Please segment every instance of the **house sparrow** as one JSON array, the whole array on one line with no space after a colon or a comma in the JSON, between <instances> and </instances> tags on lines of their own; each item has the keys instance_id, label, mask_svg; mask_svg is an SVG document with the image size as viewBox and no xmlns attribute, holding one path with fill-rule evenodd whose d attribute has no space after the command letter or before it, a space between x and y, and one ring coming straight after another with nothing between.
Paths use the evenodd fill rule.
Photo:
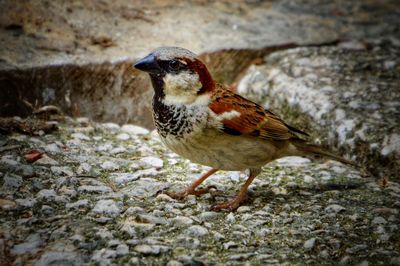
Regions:
<instances>
[{"instance_id":1,"label":"house sparrow","mask_svg":"<svg viewBox=\"0 0 400 266\"><path fill-rule=\"evenodd\" d=\"M322 155L346 163L350 162L302 139L299 135L308 136L308 134L287 124L272 112L249 100L234 93L225 86L215 82L204 64L191 51L177 47L160 47L136 63L133 67L149 73L154 90L153 103L153 118L162 142L173 151L192 162L212 167L209 171L180 193L166 193L175 199L182 199L189 195L194 195L198 196L208 192L211 187L195 190L203 181L219 170L242 171L248 169L249 175L247 180L233 200L212 206L214 211L225 210L231 211L237 209L244 200L249 186L257 175L261 172L262 166L276 159L287 156L303 156Z\"/></svg>"}]
</instances>

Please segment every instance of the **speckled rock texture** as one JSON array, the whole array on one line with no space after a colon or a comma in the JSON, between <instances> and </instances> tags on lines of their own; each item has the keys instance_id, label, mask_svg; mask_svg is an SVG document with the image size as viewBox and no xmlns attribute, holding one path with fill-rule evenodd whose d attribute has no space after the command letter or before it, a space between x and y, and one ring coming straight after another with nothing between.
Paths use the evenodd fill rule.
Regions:
<instances>
[{"instance_id":1,"label":"speckled rock texture","mask_svg":"<svg viewBox=\"0 0 400 266\"><path fill-rule=\"evenodd\" d=\"M265 58L265 64L258 66L251 66L237 87L237 92L282 115L282 117L310 133L321 142L331 147L336 147L339 151L366 168L375 176L399 180L400 160L400 47L392 43L384 43L367 46L360 43L343 43L339 46L292 49L271 54Z\"/></svg>"},{"instance_id":2,"label":"speckled rock texture","mask_svg":"<svg viewBox=\"0 0 400 266\"><path fill-rule=\"evenodd\" d=\"M104 1L81 0L63 1L30 0L26 1L2 0L0 4L0 90L0 116L28 116L36 107L50 104L59 106L66 114L73 116L87 116L97 121L138 124L152 129L149 99L152 93L151 85L145 74L132 69L132 63L159 46L182 46L200 55L217 81L229 84L253 61L273 51L295 46L318 45L345 40L367 41L388 40L400 42L399 16L400 2L396 0L330 1L323 0L305 1L282 0L278 1L241 0L237 1L224 0L218 1L205 0L187 1L165 0L135 1L124 0Z\"/></svg>"},{"instance_id":3,"label":"speckled rock texture","mask_svg":"<svg viewBox=\"0 0 400 266\"><path fill-rule=\"evenodd\" d=\"M263 171L250 187L247 201L235 213L219 213L210 211L211 205L232 198L247 176L242 172L218 172L204 184L218 187L200 198L190 197L180 202L160 193L164 190L180 190L208 168L193 164L166 150L155 133L133 125L118 126L112 123L98 124L85 118L73 119L66 117L64 122L58 124L60 130L50 134L32 137L15 133L0 138L0 260L7 265L171 265L262 265L270 264L349 265L397 265L400 258L399 210L400 206L400 185L389 181L385 186L379 186L373 178L365 178L356 170L335 161L315 162L299 157L287 157L265 166ZM40 159L28 163L26 154L43 153Z\"/></svg>"}]
</instances>

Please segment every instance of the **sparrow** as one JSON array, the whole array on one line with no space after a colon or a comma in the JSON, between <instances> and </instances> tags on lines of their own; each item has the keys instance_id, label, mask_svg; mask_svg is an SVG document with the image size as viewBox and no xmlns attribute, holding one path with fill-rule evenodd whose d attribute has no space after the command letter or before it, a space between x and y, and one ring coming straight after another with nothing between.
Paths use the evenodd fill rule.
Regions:
<instances>
[{"instance_id":1,"label":"sparrow","mask_svg":"<svg viewBox=\"0 0 400 266\"><path fill-rule=\"evenodd\" d=\"M205 64L197 58L196 54L186 49L178 47L159 47L136 63L134 67L149 74L154 91L152 104L154 122L162 142L174 152L194 163L212 167L212 168L184 190L178 193L166 193L176 199L182 199L190 195L199 196L209 192L212 186L201 189L197 189L206 179L219 170L236 171L249 170L248 178L234 199L230 201L217 204L211 208L215 211L232 211L237 209L246 198L248 187L259 173L264 165L279 158L287 156L313 156L317 155L331 158L344 163L353 163L305 140L308 134L286 123L275 114L259 105L235 93L227 87L214 81Z\"/></svg>"}]
</instances>

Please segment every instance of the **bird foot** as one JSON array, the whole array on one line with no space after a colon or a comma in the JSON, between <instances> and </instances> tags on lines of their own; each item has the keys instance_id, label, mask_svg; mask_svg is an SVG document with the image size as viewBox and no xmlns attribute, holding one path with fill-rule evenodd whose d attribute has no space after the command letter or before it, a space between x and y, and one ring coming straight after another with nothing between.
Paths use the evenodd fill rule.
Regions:
<instances>
[{"instance_id":1,"label":"bird foot","mask_svg":"<svg viewBox=\"0 0 400 266\"><path fill-rule=\"evenodd\" d=\"M181 200L185 198L190 195L200 196L207 193L212 189L217 189L215 186L211 185L207 187L202 189L196 190L189 188L181 192L176 193L172 192L163 192L167 195L172 198L179 200Z\"/></svg>"},{"instance_id":2,"label":"bird foot","mask_svg":"<svg viewBox=\"0 0 400 266\"><path fill-rule=\"evenodd\" d=\"M229 212L234 211L241 205L241 201L237 201L236 199L233 200L228 202L222 203L217 204L211 207L212 211L217 211L215 212L221 211L225 211Z\"/></svg>"}]
</instances>

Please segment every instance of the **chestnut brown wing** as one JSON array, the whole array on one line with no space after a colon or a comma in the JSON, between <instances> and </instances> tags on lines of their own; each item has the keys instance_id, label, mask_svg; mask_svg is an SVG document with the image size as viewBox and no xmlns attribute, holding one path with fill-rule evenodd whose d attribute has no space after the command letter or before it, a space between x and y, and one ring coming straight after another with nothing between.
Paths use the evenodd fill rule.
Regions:
<instances>
[{"instance_id":1,"label":"chestnut brown wing","mask_svg":"<svg viewBox=\"0 0 400 266\"><path fill-rule=\"evenodd\" d=\"M218 115L232 111L237 111L241 115L232 118L223 120L223 131L232 135L249 135L266 139L285 140L295 138L299 138L293 133L307 134L297 129L286 124L277 116L259 105L236 94L231 91L220 86L215 89L214 97L212 102L209 107L212 111Z\"/></svg>"}]
</instances>

